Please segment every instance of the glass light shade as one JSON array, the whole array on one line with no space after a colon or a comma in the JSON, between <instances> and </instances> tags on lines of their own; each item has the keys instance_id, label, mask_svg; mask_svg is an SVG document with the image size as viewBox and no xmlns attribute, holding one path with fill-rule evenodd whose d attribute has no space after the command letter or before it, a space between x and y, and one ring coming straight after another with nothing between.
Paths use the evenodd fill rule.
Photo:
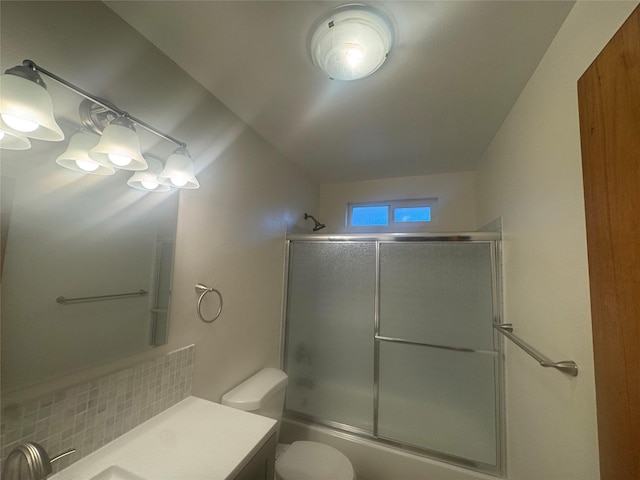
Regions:
<instances>
[{"instance_id":1,"label":"glass light shade","mask_svg":"<svg viewBox=\"0 0 640 480\"><path fill-rule=\"evenodd\" d=\"M313 62L332 79L341 80L353 80L362 78L370 75L380 68L385 61L392 45L393 31L390 23L380 11L363 5L348 5L339 8L317 23L310 38L310 48Z\"/></svg>"},{"instance_id":2,"label":"glass light shade","mask_svg":"<svg viewBox=\"0 0 640 480\"><path fill-rule=\"evenodd\" d=\"M112 167L103 165L97 162L89 156L89 151L99 142L100 136L85 132L79 132L72 136L66 151L56 158L56 163L65 168L78 172L96 175L113 175L116 170Z\"/></svg>"},{"instance_id":3,"label":"glass light shade","mask_svg":"<svg viewBox=\"0 0 640 480\"><path fill-rule=\"evenodd\" d=\"M113 168L135 171L147 170L148 166L146 161L141 153L140 142L132 122L125 118L120 117L113 120L104 130L101 138L98 144L89 151L89 156L94 160L102 165Z\"/></svg>"},{"instance_id":4,"label":"glass light shade","mask_svg":"<svg viewBox=\"0 0 640 480\"><path fill-rule=\"evenodd\" d=\"M30 148L31 144L28 138L13 132L12 130L3 125L0 120L0 149L15 150L26 150Z\"/></svg>"},{"instance_id":5,"label":"glass light shade","mask_svg":"<svg viewBox=\"0 0 640 480\"><path fill-rule=\"evenodd\" d=\"M163 169L162 163L158 160L149 157L145 157L149 168L144 171L137 171L127 182L127 184L132 187L141 190L151 192L156 192L160 193L170 191L170 186L163 184L159 181L158 176Z\"/></svg>"},{"instance_id":6,"label":"glass light shade","mask_svg":"<svg viewBox=\"0 0 640 480\"><path fill-rule=\"evenodd\" d=\"M160 181L164 184L186 189L197 189L200 185L195 175L193 163L187 149L183 147L179 147L171 154L167 160L165 167L158 177Z\"/></svg>"},{"instance_id":7,"label":"glass light shade","mask_svg":"<svg viewBox=\"0 0 640 480\"><path fill-rule=\"evenodd\" d=\"M64 134L54 118L52 100L41 79L40 84L30 79L10 73L6 73L0 77L0 115L5 124L9 126L14 133L21 134L35 139L51 141L60 141L64 139ZM15 67L14 70L26 69L28 67ZM36 72L32 72L36 79L40 79Z\"/></svg>"}]
</instances>

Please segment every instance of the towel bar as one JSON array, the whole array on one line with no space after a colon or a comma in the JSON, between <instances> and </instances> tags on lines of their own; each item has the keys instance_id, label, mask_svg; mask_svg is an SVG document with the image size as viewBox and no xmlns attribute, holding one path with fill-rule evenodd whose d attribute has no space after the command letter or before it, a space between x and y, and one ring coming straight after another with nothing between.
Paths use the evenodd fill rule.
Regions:
<instances>
[{"instance_id":1,"label":"towel bar","mask_svg":"<svg viewBox=\"0 0 640 480\"><path fill-rule=\"evenodd\" d=\"M144 296L149 295L147 291L141 289L136 292L113 294L109 295L68 298L61 296L56 298L56 302L61 304L80 303L97 301L117 299L138 296Z\"/></svg>"},{"instance_id":2,"label":"towel bar","mask_svg":"<svg viewBox=\"0 0 640 480\"><path fill-rule=\"evenodd\" d=\"M513 331L513 325L509 323L507 324L498 324L494 325L494 328L504 335L538 362L542 366L556 368L562 372L574 377L578 375L578 365L573 361L566 361L554 362L542 355L525 343L512 333Z\"/></svg>"}]
</instances>

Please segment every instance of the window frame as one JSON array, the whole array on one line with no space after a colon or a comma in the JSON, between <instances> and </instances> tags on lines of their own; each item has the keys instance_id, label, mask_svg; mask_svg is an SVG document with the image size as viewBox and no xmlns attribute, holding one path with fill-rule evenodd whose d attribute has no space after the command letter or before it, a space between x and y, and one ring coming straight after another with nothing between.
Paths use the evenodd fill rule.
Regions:
<instances>
[{"instance_id":1,"label":"window frame","mask_svg":"<svg viewBox=\"0 0 640 480\"><path fill-rule=\"evenodd\" d=\"M347 205L345 222L347 230L355 232L372 231L406 231L423 230L437 225L437 215L438 197L429 197L427 198L400 199L376 201L356 202L349 202ZM356 226L352 225L353 207L375 207L378 206L388 206L388 225L376 225ZM410 208L412 207L429 207L430 211L430 221L420 221L398 222L394 221L396 208Z\"/></svg>"}]
</instances>

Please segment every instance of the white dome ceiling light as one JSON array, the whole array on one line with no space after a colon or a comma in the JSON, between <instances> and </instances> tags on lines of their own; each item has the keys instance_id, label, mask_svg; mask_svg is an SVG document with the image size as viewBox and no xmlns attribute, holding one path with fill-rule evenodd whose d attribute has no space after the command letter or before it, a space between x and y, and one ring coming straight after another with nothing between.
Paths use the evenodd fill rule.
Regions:
<instances>
[{"instance_id":1,"label":"white dome ceiling light","mask_svg":"<svg viewBox=\"0 0 640 480\"><path fill-rule=\"evenodd\" d=\"M387 58L393 43L393 30L391 22L381 11L365 5L357 4L351 4L337 8L317 22L311 34L309 44L313 63L326 73L331 79L348 81L363 78L370 75L380 68Z\"/></svg>"}]
</instances>

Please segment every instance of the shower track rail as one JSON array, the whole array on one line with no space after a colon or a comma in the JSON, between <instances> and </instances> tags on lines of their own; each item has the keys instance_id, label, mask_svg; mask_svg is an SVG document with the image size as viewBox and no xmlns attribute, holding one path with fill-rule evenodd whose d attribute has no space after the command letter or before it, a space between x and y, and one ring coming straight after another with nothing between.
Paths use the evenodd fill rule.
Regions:
<instances>
[{"instance_id":1,"label":"shower track rail","mask_svg":"<svg viewBox=\"0 0 640 480\"><path fill-rule=\"evenodd\" d=\"M542 355L513 334L513 325L509 323L505 324L498 324L494 325L495 329L509 339L533 358L543 367L548 367L555 368L564 373L574 377L578 375L578 365L573 361L569 360L565 361L555 362Z\"/></svg>"},{"instance_id":2,"label":"shower track rail","mask_svg":"<svg viewBox=\"0 0 640 480\"><path fill-rule=\"evenodd\" d=\"M449 241L486 241L501 240L501 232L478 232L460 232L452 233L448 232L438 233L433 232L411 233L378 233L374 234L368 233L298 234L287 234L287 241L351 242L417 242L430 241L434 242Z\"/></svg>"}]
</instances>

